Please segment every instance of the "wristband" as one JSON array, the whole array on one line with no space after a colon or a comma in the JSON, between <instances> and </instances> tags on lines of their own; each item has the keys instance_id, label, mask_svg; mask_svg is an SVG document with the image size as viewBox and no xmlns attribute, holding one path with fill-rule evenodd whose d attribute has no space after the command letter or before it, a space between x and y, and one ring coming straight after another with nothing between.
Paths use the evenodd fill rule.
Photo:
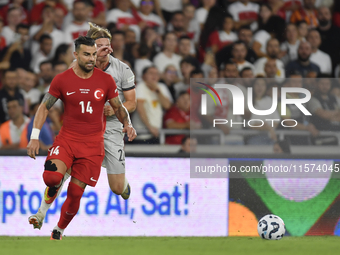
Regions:
<instances>
[{"instance_id":1,"label":"wristband","mask_svg":"<svg viewBox=\"0 0 340 255\"><path fill-rule=\"evenodd\" d=\"M35 139L39 140L39 138L40 130L36 128L33 128L32 130L30 139Z\"/></svg>"}]
</instances>

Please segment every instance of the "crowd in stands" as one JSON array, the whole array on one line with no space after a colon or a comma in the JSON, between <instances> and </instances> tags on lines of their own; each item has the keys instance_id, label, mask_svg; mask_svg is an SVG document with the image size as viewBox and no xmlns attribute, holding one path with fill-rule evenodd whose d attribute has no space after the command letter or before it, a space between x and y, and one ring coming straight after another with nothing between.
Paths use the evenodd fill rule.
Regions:
<instances>
[{"instance_id":1,"label":"crowd in stands","mask_svg":"<svg viewBox=\"0 0 340 255\"><path fill-rule=\"evenodd\" d=\"M289 105L284 117L279 107L270 118L284 120L295 119L299 124L292 129L310 132L310 137L295 137L290 140L291 144L333 144L332 137L320 138L320 131L340 131L340 23L340 1L330 0L139 0L0 0L0 149L12 149L25 148L29 139L36 110L54 77L67 69L73 60L74 40L88 31L90 22L107 28L112 34L112 55L130 66L135 74L136 82L137 109L132 115L132 121L137 131L143 129L149 131L138 136L134 143L158 144L160 129L196 129L210 125L212 116L240 121L244 118L261 119L261 116L253 116L248 112L242 117L232 115L232 98L230 92L221 90L219 94L228 104L213 106L214 112L203 117L191 113L198 110L200 104L191 101L190 79L207 78L217 81L221 78L237 81L241 78L248 78L236 84L246 95L247 87L253 87L253 102L256 109L269 109L272 104L272 88L291 87L302 87L311 91L312 97L306 106L313 116L307 117L293 105ZM263 134L244 137L230 134L231 127L224 126L218 127L226 134L226 144L278 144L277 131L283 128L277 121L274 126L268 125L261 127ZM52 108L40 136L42 149L47 150L62 126L63 116L63 103L59 100ZM185 135L167 135L166 144L182 144ZM301 94L291 93L288 98L299 98Z\"/></svg>"}]
</instances>

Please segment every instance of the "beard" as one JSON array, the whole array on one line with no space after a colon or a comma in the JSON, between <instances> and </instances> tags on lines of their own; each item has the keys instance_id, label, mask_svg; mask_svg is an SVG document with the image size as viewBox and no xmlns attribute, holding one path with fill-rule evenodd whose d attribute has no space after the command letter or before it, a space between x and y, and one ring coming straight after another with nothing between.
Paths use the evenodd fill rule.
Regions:
<instances>
[{"instance_id":1,"label":"beard","mask_svg":"<svg viewBox=\"0 0 340 255\"><path fill-rule=\"evenodd\" d=\"M177 26L175 27L174 25L174 31L178 32L182 32L184 30L183 27Z\"/></svg>"},{"instance_id":2,"label":"beard","mask_svg":"<svg viewBox=\"0 0 340 255\"><path fill-rule=\"evenodd\" d=\"M325 27L329 25L331 21L323 19L321 19L320 21L319 19L319 24L321 27Z\"/></svg>"},{"instance_id":3,"label":"beard","mask_svg":"<svg viewBox=\"0 0 340 255\"><path fill-rule=\"evenodd\" d=\"M310 55L307 57L302 57L302 56L298 54L298 60L301 62L307 62L309 60L310 56Z\"/></svg>"},{"instance_id":4,"label":"beard","mask_svg":"<svg viewBox=\"0 0 340 255\"><path fill-rule=\"evenodd\" d=\"M91 73L89 72L93 71L94 67L94 63L92 62L87 63L83 65L82 63L81 65L79 61L79 67L86 73ZM93 64L93 65L91 69L86 68L86 64Z\"/></svg>"}]
</instances>

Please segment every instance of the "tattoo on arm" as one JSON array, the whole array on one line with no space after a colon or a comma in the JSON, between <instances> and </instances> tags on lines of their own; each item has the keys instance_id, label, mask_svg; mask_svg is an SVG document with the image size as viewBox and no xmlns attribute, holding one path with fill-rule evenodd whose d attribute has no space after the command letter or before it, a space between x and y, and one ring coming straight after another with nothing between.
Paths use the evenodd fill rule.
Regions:
<instances>
[{"instance_id":1,"label":"tattoo on arm","mask_svg":"<svg viewBox=\"0 0 340 255\"><path fill-rule=\"evenodd\" d=\"M118 96L114 98L113 97L113 102L115 106L115 110L114 108L115 114L121 123L126 124L124 123L128 123L129 126L131 123L130 118L127 110L123 105Z\"/></svg>"},{"instance_id":2,"label":"tattoo on arm","mask_svg":"<svg viewBox=\"0 0 340 255\"><path fill-rule=\"evenodd\" d=\"M55 103L55 102L59 99L53 96L49 93L46 93L42 101L42 103L44 103L45 104L47 109L50 110L50 109Z\"/></svg>"}]
</instances>

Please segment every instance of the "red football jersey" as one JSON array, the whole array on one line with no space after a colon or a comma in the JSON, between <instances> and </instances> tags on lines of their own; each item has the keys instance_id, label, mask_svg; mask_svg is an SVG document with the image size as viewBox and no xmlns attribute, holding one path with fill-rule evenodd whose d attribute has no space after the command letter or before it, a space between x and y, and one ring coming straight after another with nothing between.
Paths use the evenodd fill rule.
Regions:
<instances>
[{"instance_id":1,"label":"red football jersey","mask_svg":"<svg viewBox=\"0 0 340 255\"><path fill-rule=\"evenodd\" d=\"M105 102L118 96L117 86L112 76L96 68L95 67L91 77L87 79L84 79L77 76L71 68L55 77L52 82L49 91L51 95L62 100L64 103L64 110L63 125L59 134L65 138L75 141L90 142L99 141L103 138L104 122L103 111Z\"/></svg>"}]
</instances>

